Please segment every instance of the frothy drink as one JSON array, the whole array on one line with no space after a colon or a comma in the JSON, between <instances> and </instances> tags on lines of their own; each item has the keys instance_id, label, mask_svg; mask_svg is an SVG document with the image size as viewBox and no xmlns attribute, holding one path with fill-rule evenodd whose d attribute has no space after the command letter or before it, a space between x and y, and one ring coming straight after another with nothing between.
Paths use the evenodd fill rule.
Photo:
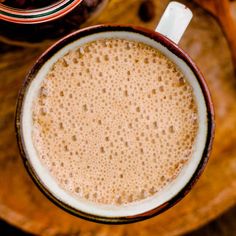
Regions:
<instances>
[{"instance_id":1,"label":"frothy drink","mask_svg":"<svg viewBox=\"0 0 236 236\"><path fill-rule=\"evenodd\" d=\"M156 49L143 43L122 39L101 39L86 44L68 53L58 60L51 68L41 84L40 92L34 100L32 108L33 126L32 135L33 143L39 159L48 170L60 187L76 198L85 199L97 203L117 205L130 204L147 198L162 190L177 177L187 162L191 159L194 145L198 130L198 113L194 95L191 87L178 67Z\"/></svg>"}]
</instances>

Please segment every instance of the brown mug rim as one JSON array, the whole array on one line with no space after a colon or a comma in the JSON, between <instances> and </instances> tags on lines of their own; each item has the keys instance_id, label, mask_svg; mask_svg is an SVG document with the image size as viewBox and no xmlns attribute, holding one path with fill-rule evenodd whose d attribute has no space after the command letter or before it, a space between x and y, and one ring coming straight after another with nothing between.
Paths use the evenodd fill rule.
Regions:
<instances>
[{"instance_id":1,"label":"brown mug rim","mask_svg":"<svg viewBox=\"0 0 236 236\"><path fill-rule=\"evenodd\" d=\"M67 14L80 4L81 4L83 0L58 0L58 2L55 2L44 7L33 9L23 9L11 7L6 5L2 3L0 3L0 20L17 24L38 24L47 22L55 20Z\"/></svg>"},{"instance_id":2,"label":"brown mug rim","mask_svg":"<svg viewBox=\"0 0 236 236\"><path fill-rule=\"evenodd\" d=\"M116 224L123 224L136 222L147 219L159 214L173 206L183 198L192 188L202 173L208 161L213 142L215 126L213 105L208 87L202 74L198 68L187 53L182 50L179 46L166 37L159 33L142 27L130 25L116 25L104 24L85 28L72 33L63 38L54 44L41 55L27 75L18 96L15 119L15 125L17 141L21 156L24 164L28 172L33 180L44 195L55 204L64 210L80 218L99 223ZM156 41L161 44L185 62L194 74L202 90L207 110L207 117L208 121L207 126L207 135L206 144L200 161L196 169L188 183L174 196L170 200L155 208L144 213L136 215L124 217L107 217L94 215L81 211L70 206L53 195L41 181L33 167L28 160L24 147L24 143L21 126L22 116L22 106L24 101L24 97L29 87L35 76L43 64L58 51L65 46L83 37L94 34L104 32L109 32L113 31L124 31L136 33L143 35Z\"/></svg>"}]
</instances>

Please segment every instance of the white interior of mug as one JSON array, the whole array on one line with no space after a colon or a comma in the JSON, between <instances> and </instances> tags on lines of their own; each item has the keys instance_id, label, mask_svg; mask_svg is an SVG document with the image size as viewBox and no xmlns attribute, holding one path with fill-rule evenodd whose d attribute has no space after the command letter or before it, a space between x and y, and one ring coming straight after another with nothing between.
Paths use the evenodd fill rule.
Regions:
<instances>
[{"instance_id":1,"label":"white interior of mug","mask_svg":"<svg viewBox=\"0 0 236 236\"><path fill-rule=\"evenodd\" d=\"M29 86L24 98L22 110L22 122L21 127L24 149L28 160L34 169L41 182L56 198L70 206L81 211L98 216L113 217L132 216L146 212L159 206L171 199L180 192L180 190L184 188L191 178L196 170L199 163L202 157L206 143L207 131L207 111L204 97L199 84L193 72L184 61L171 52L164 46L152 39L137 33L121 31L107 32L98 33L81 38L67 45L60 50L42 66ZM142 42L155 48L156 48L177 65L186 77L193 89L193 92L197 102L198 112L199 128L195 143L194 149L192 157L182 170L175 180L170 183L159 192L150 197L140 201L121 206L97 204L89 202L88 200L76 198L61 188L40 161L37 156L37 154L32 141L32 102L38 95L41 83L46 76L52 65L61 57L70 51L75 49L86 43L99 39L103 39L105 38L119 38Z\"/></svg>"}]
</instances>

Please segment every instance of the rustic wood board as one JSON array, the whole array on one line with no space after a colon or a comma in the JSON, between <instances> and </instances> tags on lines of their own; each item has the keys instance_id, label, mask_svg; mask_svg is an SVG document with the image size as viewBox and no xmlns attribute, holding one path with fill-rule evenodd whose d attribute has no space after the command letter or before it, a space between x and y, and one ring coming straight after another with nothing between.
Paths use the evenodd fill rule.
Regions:
<instances>
[{"instance_id":1,"label":"rustic wood board","mask_svg":"<svg viewBox=\"0 0 236 236\"><path fill-rule=\"evenodd\" d=\"M208 165L202 177L190 193L178 204L166 212L152 219L130 225L110 226L92 223L79 219L66 213L51 203L35 186L25 170L18 152L14 130L14 113L17 94L25 75L35 60L48 45L48 42L33 46L29 44L22 48L7 47L0 43L2 51L0 58L0 177L0 217L9 222L29 232L39 235L53 236L58 235L102 236L165 235L178 235L194 229L206 223L236 203L236 125L236 82L231 61L229 49L221 31L215 20L191 1L185 1L194 12L194 18L181 43L182 48L186 50L197 63L205 76L211 90L216 113L216 135L212 154ZM168 1L155 1L156 17L150 22L145 24L138 19L137 12L140 0L112 0L100 16L93 20L88 24L103 23L132 23L154 29Z\"/></svg>"}]
</instances>

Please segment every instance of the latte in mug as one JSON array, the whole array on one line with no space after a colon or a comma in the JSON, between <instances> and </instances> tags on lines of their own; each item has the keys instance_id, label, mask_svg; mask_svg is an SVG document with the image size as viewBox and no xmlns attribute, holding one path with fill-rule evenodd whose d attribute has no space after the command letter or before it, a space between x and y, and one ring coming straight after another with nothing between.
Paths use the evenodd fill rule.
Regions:
<instances>
[{"instance_id":1,"label":"latte in mug","mask_svg":"<svg viewBox=\"0 0 236 236\"><path fill-rule=\"evenodd\" d=\"M124 39L111 38L92 41L71 50L57 60L49 69L42 81L32 104L32 138L37 157L59 187L79 201L83 199L91 203L116 206L137 204L141 201L151 198L159 193L175 180L193 155L198 128L198 110L193 89L179 67L154 47L140 42Z\"/></svg>"}]
</instances>

